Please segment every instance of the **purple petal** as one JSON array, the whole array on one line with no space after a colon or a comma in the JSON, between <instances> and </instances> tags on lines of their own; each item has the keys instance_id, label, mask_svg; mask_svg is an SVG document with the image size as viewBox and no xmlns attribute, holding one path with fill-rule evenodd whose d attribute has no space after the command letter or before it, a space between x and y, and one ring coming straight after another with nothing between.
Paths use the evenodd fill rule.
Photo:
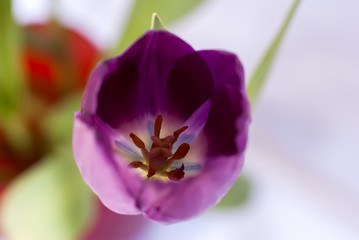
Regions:
<instances>
[{"instance_id":1,"label":"purple petal","mask_svg":"<svg viewBox=\"0 0 359 240\"><path fill-rule=\"evenodd\" d=\"M107 142L106 138L99 133L94 127L89 125L81 116L81 115L78 111L75 115L73 134L73 146L75 159L84 180L99 197L104 205L116 212L124 214L140 214L140 212L136 206L135 194L130 191L125 178L129 178L130 171L121 171L121 168L125 168L125 160L117 163L111 155L111 150L107 149L106 142ZM136 176L131 178L136 180Z\"/></svg>"},{"instance_id":2,"label":"purple petal","mask_svg":"<svg viewBox=\"0 0 359 240\"><path fill-rule=\"evenodd\" d=\"M198 108L182 125L184 126L188 126L188 130L187 128L184 133L181 134L178 140L174 145L174 149L176 149L181 143L185 142L189 144L194 140L196 139L198 135L202 132L202 130L206 123L209 114L210 108L211 105L210 100L208 100Z\"/></svg>"},{"instance_id":3,"label":"purple petal","mask_svg":"<svg viewBox=\"0 0 359 240\"><path fill-rule=\"evenodd\" d=\"M210 160L203 170L196 177L186 178L178 182L168 182L164 183L158 181L148 182L143 193L139 197L138 202L142 210L147 217L158 222L165 224L169 224L189 219L200 214L217 203L230 188L238 176L243 164L243 157L234 156L230 157L220 157Z\"/></svg>"},{"instance_id":4,"label":"purple petal","mask_svg":"<svg viewBox=\"0 0 359 240\"><path fill-rule=\"evenodd\" d=\"M206 63L201 56L201 55L196 52L192 52L176 60L168 79L168 112L175 114L182 119L186 119L190 117L192 113L208 100L213 95L214 84L212 74Z\"/></svg>"},{"instance_id":5,"label":"purple petal","mask_svg":"<svg viewBox=\"0 0 359 240\"><path fill-rule=\"evenodd\" d=\"M245 90L245 83L244 70L242 65L240 61L236 55L232 53L220 50L202 50L198 52L206 62L210 69L215 83L215 88L223 83L238 87L241 90Z\"/></svg>"},{"instance_id":6,"label":"purple petal","mask_svg":"<svg viewBox=\"0 0 359 240\"><path fill-rule=\"evenodd\" d=\"M189 45L171 33L164 31L150 31L137 41L125 52L119 56L101 63L95 70L91 76L88 84L83 102L83 111L97 114L102 120L114 128L118 127L125 121L131 120L147 114L155 115L164 110L167 94L167 82L168 76L174 65L174 61L178 58L195 51Z\"/></svg>"},{"instance_id":7,"label":"purple petal","mask_svg":"<svg viewBox=\"0 0 359 240\"><path fill-rule=\"evenodd\" d=\"M211 99L211 108L207 122L204 130L208 136L208 156L226 155L230 155L243 152L247 141L248 130L248 126L250 122L250 108L245 89L244 73L242 65L237 57L233 54L222 51L201 51L199 52L205 60L210 68L214 78L215 86L214 94Z\"/></svg>"}]
</instances>

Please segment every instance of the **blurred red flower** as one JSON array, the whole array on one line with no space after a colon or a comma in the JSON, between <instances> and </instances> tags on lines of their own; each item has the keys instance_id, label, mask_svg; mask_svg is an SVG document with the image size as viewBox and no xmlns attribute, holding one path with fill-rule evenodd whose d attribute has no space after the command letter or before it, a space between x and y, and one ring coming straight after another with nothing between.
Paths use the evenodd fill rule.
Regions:
<instances>
[{"instance_id":1,"label":"blurred red flower","mask_svg":"<svg viewBox=\"0 0 359 240\"><path fill-rule=\"evenodd\" d=\"M98 48L83 36L74 30L63 27L56 23L52 22L51 23L31 25L24 27L25 36L22 51L22 60L26 81L32 93L44 100L52 102L56 101L68 93L78 90L82 90L86 83L89 74L94 66L100 58L101 54Z\"/></svg>"}]
</instances>

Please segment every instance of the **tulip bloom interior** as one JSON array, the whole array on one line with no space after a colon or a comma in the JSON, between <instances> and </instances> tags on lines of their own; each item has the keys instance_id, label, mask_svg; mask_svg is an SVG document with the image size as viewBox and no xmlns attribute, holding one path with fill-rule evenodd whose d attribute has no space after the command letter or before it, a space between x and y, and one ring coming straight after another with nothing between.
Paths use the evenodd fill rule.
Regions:
<instances>
[{"instance_id":1,"label":"tulip bloom interior","mask_svg":"<svg viewBox=\"0 0 359 240\"><path fill-rule=\"evenodd\" d=\"M150 178L156 174L164 176L167 176L170 180L177 181L183 178L185 173L184 170L184 164L182 163L181 167L171 171L167 171L169 167L171 167L174 161L183 159L187 154L191 146L187 143L182 143L175 151L172 155L172 150L173 146L179 138L180 134L188 128L188 126L185 126L175 131L174 131L173 135L170 135L164 138L160 138L161 125L163 120L160 114L156 119L154 125L154 133L150 132L151 136L152 144L150 151L147 150L145 144L139 137L132 133L130 135L134 144L141 150L144 162L142 161L135 161L131 162L130 166L134 168L140 168L143 170L147 171L147 178Z\"/></svg>"},{"instance_id":2,"label":"tulip bloom interior","mask_svg":"<svg viewBox=\"0 0 359 240\"><path fill-rule=\"evenodd\" d=\"M123 214L142 214L155 221L166 224L182 221L198 215L216 204L230 188L238 176L243 166L243 156L247 140L250 112L248 99L245 90L244 73L242 65L236 55L225 51L213 50L196 51L184 41L169 32L160 30L150 30L121 55L101 62L94 70L86 87L80 112L75 113L73 140L73 147L76 162L85 181L108 208L115 212Z\"/></svg>"}]
</instances>

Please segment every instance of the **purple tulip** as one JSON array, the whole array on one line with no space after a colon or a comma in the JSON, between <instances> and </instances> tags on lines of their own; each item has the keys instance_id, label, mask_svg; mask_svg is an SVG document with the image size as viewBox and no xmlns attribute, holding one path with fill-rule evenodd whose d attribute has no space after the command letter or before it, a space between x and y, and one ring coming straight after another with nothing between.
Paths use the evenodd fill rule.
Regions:
<instances>
[{"instance_id":1,"label":"purple tulip","mask_svg":"<svg viewBox=\"0 0 359 240\"><path fill-rule=\"evenodd\" d=\"M117 213L133 215L141 214L155 221L167 224L182 221L198 215L216 204L230 188L238 176L243 166L243 156L246 145L250 120L250 107L245 90L244 71L239 59L233 53L211 50L197 51L176 36L166 31L151 30L146 33L121 55L104 61L95 68L88 82L82 102L81 112L75 112L73 146L76 162L85 181L99 197L105 206Z\"/></svg>"}]
</instances>

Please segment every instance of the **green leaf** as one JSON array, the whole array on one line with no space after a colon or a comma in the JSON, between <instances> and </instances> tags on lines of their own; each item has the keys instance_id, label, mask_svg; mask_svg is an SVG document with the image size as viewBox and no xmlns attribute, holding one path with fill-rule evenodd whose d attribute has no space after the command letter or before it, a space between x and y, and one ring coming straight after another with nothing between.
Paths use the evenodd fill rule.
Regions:
<instances>
[{"instance_id":1,"label":"green leaf","mask_svg":"<svg viewBox=\"0 0 359 240\"><path fill-rule=\"evenodd\" d=\"M248 199L248 198L250 191L250 185L248 181L242 176L240 176L236 181L230 190L222 199L216 206L216 208L231 208L239 206L245 203Z\"/></svg>"},{"instance_id":2,"label":"green leaf","mask_svg":"<svg viewBox=\"0 0 359 240\"><path fill-rule=\"evenodd\" d=\"M11 0L0 0L0 31L1 35L0 40L0 117L4 117L12 113L18 106L18 100L20 95L19 90L19 63L18 59L19 35L18 29L13 19L11 11Z\"/></svg>"},{"instance_id":3,"label":"green leaf","mask_svg":"<svg viewBox=\"0 0 359 240\"><path fill-rule=\"evenodd\" d=\"M298 5L301 0L295 0L283 24L278 33L260 62L250 80L247 90L248 96L252 105L254 104L267 76L272 65L279 47L282 39L293 17Z\"/></svg>"},{"instance_id":4,"label":"green leaf","mask_svg":"<svg viewBox=\"0 0 359 240\"><path fill-rule=\"evenodd\" d=\"M57 240L78 239L77 237L88 225L93 218L92 212L94 201L93 195L83 181L73 160L71 148L64 148L56 151L52 154L48 156L19 177L6 189L2 201L2 206L0 218L1 228L5 239L18 240Z\"/></svg>"},{"instance_id":5,"label":"green leaf","mask_svg":"<svg viewBox=\"0 0 359 240\"><path fill-rule=\"evenodd\" d=\"M131 14L129 18L122 37L112 53L116 55L120 53L132 43L136 39L147 30L150 28L149 21L151 17L154 12L158 13L166 24L169 24L177 20L204 1L205 0L136 0Z\"/></svg>"}]
</instances>

